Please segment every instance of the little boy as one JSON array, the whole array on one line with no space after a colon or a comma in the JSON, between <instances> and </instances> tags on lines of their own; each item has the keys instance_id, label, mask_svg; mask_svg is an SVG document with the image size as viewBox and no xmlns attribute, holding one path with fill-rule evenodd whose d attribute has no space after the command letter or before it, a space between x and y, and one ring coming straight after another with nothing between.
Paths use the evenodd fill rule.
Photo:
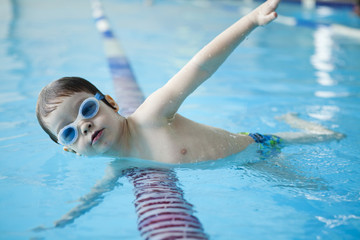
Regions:
<instances>
[{"instance_id":1,"label":"little boy","mask_svg":"<svg viewBox=\"0 0 360 240\"><path fill-rule=\"evenodd\" d=\"M187 163L196 161L213 160L225 157L242 151L255 142L264 147L277 148L283 140L293 141L324 140L340 138L335 132L299 119L293 115L286 115L283 119L301 128L311 128L311 133L281 133L276 136L272 135L250 134L235 134L216 128L194 122L178 114L177 111L184 100L202 83L209 78L248 34L258 26L266 25L277 17L275 10L281 0L269 0L235 23L218 36L201 50L173 77L162 87L149 96L145 101L133 114L126 118L117 113L118 107L115 101L108 95L104 95L94 86L84 79L75 77L66 77L53 82L46 86L40 94L37 106L37 116L40 124L54 141L63 145L69 151L88 156L99 155L118 157L136 158L159 161L166 163Z\"/></svg>"}]
</instances>

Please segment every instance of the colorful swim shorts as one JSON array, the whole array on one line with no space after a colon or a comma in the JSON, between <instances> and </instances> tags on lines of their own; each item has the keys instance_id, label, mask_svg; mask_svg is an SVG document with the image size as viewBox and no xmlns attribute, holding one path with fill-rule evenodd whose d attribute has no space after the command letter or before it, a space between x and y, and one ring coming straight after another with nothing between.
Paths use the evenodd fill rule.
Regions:
<instances>
[{"instance_id":1,"label":"colorful swim shorts","mask_svg":"<svg viewBox=\"0 0 360 240\"><path fill-rule=\"evenodd\" d=\"M243 132L239 134L242 134L247 135L253 138L256 143L259 143L259 148L257 152L260 153L262 159L263 158L270 157L278 155L281 151L281 149L283 146L283 139L277 136L268 134L269 135L264 135L257 133L251 133Z\"/></svg>"}]
</instances>

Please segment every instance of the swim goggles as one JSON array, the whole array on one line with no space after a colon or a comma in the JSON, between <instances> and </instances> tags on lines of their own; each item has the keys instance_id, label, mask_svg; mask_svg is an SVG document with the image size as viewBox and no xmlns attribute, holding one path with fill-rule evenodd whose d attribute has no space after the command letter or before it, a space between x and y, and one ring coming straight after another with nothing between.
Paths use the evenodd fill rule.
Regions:
<instances>
[{"instance_id":1,"label":"swim goggles","mask_svg":"<svg viewBox=\"0 0 360 240\"><path fill-rule=\"evenodd\" d=\"M102 94L98 93L93 97L90 97L84 100L80 106L79 109L78 115L75 121L67 125L60 130L58 134L58 142L63 145L71 145L77 140L78 136L78 131L77 126L79 122L80 121L84 119L89 119L94 117L98 112L100 106L99 101L105 97Z\"/></svg>"}]
</instances>

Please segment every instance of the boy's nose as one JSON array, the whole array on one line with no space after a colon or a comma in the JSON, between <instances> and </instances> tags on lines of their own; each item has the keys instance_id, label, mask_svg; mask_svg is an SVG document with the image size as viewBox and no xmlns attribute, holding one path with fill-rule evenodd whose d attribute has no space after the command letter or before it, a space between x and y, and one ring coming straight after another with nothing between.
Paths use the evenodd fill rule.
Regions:
<instances>
[{"instance_id":1,"label":"boy's nose","mask_svg":"<svg viewBox=\"0 0 360 240\"><path fill-rule=\"evenodd\" d=\"M87 135L91 129L92 127L92 123L87 121L83 122L82 121L80 128L81 132L83 135Z\"/></svg>"}]
</instances>

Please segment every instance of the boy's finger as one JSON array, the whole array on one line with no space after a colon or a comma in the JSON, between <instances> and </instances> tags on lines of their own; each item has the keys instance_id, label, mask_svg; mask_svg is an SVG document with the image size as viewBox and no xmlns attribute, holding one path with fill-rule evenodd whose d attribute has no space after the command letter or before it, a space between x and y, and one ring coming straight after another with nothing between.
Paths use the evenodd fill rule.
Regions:
<instances>
[{"instance_id":1,"label":"boy's finger","mask_svg":"<svg viewBox=\"0 0 360 240\"><path fill-rule=\"evenodd\" d=\"M277 13L275 12L273 12L271 13L265 17L268 23L272 21L277 18Z\"/></svg>"},{"instance_id":2,"label":"boy's finger","mask_svg":"<svg viewBox=\"0 0 360 240\"><path fill-rule=\"evenodd\" d=\"M259 24L261 25L265 25L269 23L275 19L276 17L277 19L277 14L276 12L272 12L272 13L266 15L261 18Z\"/></svg>"},{"instance_id":3,"label":"boy's finger","mask_svg":"<svg viewBox=\"0 0 360 240\"><path fill-rule=\"evenodd\" d=\"M268 0L268 6L273 10L275 10L278 6L281 0Z\"/></svg>"}]
</instances>

